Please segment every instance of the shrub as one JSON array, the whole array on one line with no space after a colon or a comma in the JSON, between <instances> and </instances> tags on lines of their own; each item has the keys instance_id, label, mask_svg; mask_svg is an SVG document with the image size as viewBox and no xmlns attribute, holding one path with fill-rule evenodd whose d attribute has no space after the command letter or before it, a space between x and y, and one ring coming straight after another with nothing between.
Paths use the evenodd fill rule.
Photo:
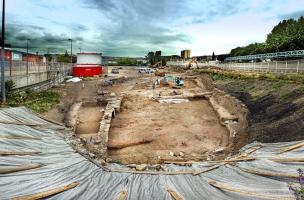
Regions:
<instances>
[{"instance_id":1,"label":"shrub","mask_svg":"<svg viewBox=\"0 0 304 200\"><path fill-rule=\"evenodd\" d=\"M303 200L304 198L304 173L302 169L298 169L299 176L298 181L300 185L299 187L296 187L290 184L289 189L294 194L296 198L296 200Z\"/></svg>"}]
</instances>

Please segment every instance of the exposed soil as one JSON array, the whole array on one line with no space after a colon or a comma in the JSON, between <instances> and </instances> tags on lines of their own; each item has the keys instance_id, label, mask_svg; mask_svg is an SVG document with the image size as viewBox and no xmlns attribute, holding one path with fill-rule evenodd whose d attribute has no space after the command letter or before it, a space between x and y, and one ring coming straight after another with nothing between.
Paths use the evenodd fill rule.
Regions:
<instances>
[{"instance_id":1,"label":"exposed soil","mask_svg":"<svg viewBox=\"0 0 304 200\"><path fill-rule=\"evenodd\" d=\"M59 122L64 123L65 116L69 110L71 105L76 102L84 101L85 102L90 102L96 100L96 93L98 89L98 80L94 80L90 81L86 81L75 83L66 83L53 88L52 89L60 94L60 103L55 107L49 111L43 114L44 116L48 118Z\"/></svg>"},{"instance_id":2,"label":"exposed soil","mask_svg":"<svg viewBox=\"0 0 304 200\"><path fill-rule=\"evenodd\" d=\"M161 104L158 102L150 100L145 97L136 95L125 97L122 107L122 112L113 120L109 136L109 144L112 146L119 146L123 143L132 143L139 140L151 140L152 142L132 146L117 150L110 150L108 155L115 160L120 160L125 163L154 163L159 161L159 158L168 158L170 151L177 153L184 152L187 159L197 159L202 158L203 153L214 150L220 147L227 145L227 130L219 122L215 112L209 104L207 100L195 100L188 103L172 104Z\"/></svg>"},{"instance_id":3,"label":"exposed soil","mask_svg":"<svg viewBox=\"0 0 304 200\"><path fill-rule=\"evenodd\" d=\"M88 134L97 133L99 130L100 122L102 118L103 114L103 112L102 107L99 106L94 103L86 103L88 104L83 104L79 111L78 119L78 123L76 126L75 133L78 135Z\"/></svg>"},{"instance_id":4,"label":"exposed soil","mask_svg":"<svg viewBox=\"0 0 304 200\"><path fill-rule=\"evenodd\" d=\"M121 109L109 123L110 130L108 136L108 154L112 160L124 163L158 163L164 160L202 160L208 158L211 152L222 148L222 155L225 155L226 148L235 147L240 148L247 140L247 136L242 130L247 123L243 116L246 112L238 112L240 106L238 102L225 96L225 93L217 92L215 97L219 105L227 108L233 115L237 116L239 120L236 125L230 125L236 129L237 137L234 136L234 131L229 130L220 117L218 112L214 108L207 99L200 97L186 99L192 97L213 91L212 83L208 77L201 77L195 80L191 77L185 79L185 86L180 88L172 87L174 83L166 85L161 81L159 85L154 90L152 86L156 80L162 78L151 75L138 75L136 70L123 69L125 70L120 70L120 74L110 75L109 77L98 78L77 83L66 83L52 89L61 94L61 102L57 107L45 114L45 116L56 121L64 122L65 117L69 111L71 106L78 102L82 102L82 106L77 111L77 122L75 127L75 132L78 137L84 138L84 141L91 141L93 146L87 146L88 149L99 147L94 144L96 134L105 129L100 129L100 122L103 118L103 110L107 103L100 105L95 104L105 97L99 95L106 91L106 98L111 98L123 95L124 97L122 102ZM163 98L170 97L186 96L185 102L176 104L168 103L160 103L151 97ZM113 85L107 83L106 80L113 80ZM228 143L237 143L238 145L232 145Z\"/></svg>"},{"instance_id":5,"label":"exposed soil","mask_svg":"<svg viewBox=\"0 0 304 200\"><path fill-rule=\"evenodd\" d=\"M102 82L105 80L109 80L127 76L131 78L137 76L137 72L134 70L130 70L126 69L124 70L120 70L120 74L111 74L106 78L95 78L91 80L88 80L76 83L65 83L52 88L51 90L58 92L60 95L60 103L54 108L47 112L43 113L44 116L48 118L59 122L64 123L65 116L69 110L71 105L76 102L92 102L96 101L97 97L97 93L98 89L110 91L118 94L134 86L137 80L132 80L115 84L112 86L103 86Z\"/></svg>"}]
</instances>

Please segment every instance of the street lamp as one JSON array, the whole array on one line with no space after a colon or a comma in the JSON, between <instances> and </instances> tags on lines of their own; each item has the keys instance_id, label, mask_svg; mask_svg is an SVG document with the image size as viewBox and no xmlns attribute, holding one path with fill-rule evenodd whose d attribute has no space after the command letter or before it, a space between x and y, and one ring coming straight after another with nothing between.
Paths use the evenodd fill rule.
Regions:
<instances>
[{"instance_id":1,"label":"street lamp","mask_svg":"<svg viewBox=\"0 0 304 200\"><path fill-rule=\"evenodd\" d=\"M5 58L4 60L5 52L4 54L5 48L5 0L3 0L2 19L2 38L1 43L2 49L1 54L2 58L1 67L1 88L2 98L2 102L6 102L6 98L5 83Z\"/></svg>"},{"instance_id":2,"label":"street lamp","mask_svg":"<svg viewBox=\"0 0 304 200\"><path fill-rule=\"evenodd\" d=\"M29 43L30 39L27 39L27 64L26 73L28 76L29 68Z\"/></svg>"},{"instance_id":3,"label":"street lamp","mask_svg":"<svg viewBox=\"0 0 304 200\"><path fill-rule=\"evenodd\" d=\"M67 40L71 42L71 66L73 62L73 58L72 55L73 57L72 50L72 45L73 41L71 38Z\"/></svg>"}]
</instances>

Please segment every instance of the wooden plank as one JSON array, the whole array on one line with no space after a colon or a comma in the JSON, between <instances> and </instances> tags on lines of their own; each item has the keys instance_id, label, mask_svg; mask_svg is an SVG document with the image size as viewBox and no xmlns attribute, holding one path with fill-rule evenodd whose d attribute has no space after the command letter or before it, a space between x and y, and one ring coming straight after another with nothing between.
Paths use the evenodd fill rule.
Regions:
<instances>
[{"instance_id":1,"label":"wooden plank","mask_svg":"<svg viewBox=\"0 0 304 200\"><path fill-rule=\"evenodd\" d=\"M29 165L16 166L8 167L0 167L0 174L6 174L22 171L34 169L39 168L45 166L44 164L31 164Z\"/></svg>"},{"instance_id":2,"label":"wooden plank","mask_svg":"<svg viewBox=\"0 0 304 200\"><path fill-rule=\"evenodd\" d=\"M23 196L14 198L11 200L36 200L46 198L53 195L58 194L71 189L74 188L80 184L79 182L74 182L74 183L53 189L42 192L36 193L37 194L27 195Z\"/></svg>"},{"instance_id":3,"label":"wooden plank","mask_svg":"<svg viewBox=\"0 0 304 200\"><path fill-rule=\"evenodd\" d=\"M122 191L119 195L117 199L118 200L126 200L126 199L128 195L128 191L126 190L124 191Z\"/></svg>"},{"instance_id":4,"label":"wooden plank","mask_svg":"<svg viewBox=\"0 0 304 200\"><path fill-rule=\"evenodd\" d=\"M254 169L248 169L237 166L240 169L245 172L258 175L265 176L280 177L297 178L300 176L297 174L292 174L282 173L270 172Z\"/></svg>"},{"instance_id":5,"label":"wooden plank","mask_svg":"<svg viewBox=\"0 0 304 200\"><path fill-rule=\"evenodd\" d=\"M300 142L300 143L286 147L282 148L281 149L279 153L283 153L287 152L300 148L304 146L304 142Z\"/></svg>"},{"instance_id":6,"label":"wooden plank","mask_svg":"<svg viewBox=\"0 0 304 200\"><path fill-rule=\"evenodd\" d=\"M182 200L184 199L173 190L171 189L167 189L167 191L171 196L174 200Z\"/></svg>"},{"instance_id":7,"label":"wooden plank","mask_svg":"<svg viewBox=\"0 0 304 200\"><path fill-rule=\"evenodd\" d=\"M251 196L264 199L275 200L280 200L278 199L285 200L294 200L294 197L290 195L290 196L277 195L273 195L263 194L255 192L249 191L245 191L238 188L235 188L226 184L219 183L214 181L208 181L208 183L214 187L218 188L218 189L230 192L232 192L240 194L247 196Z\"/></svg>"},{"instance_id":8,"label":"wooden plank","mask_svg":"<svg viewBox=\"0 0 304 200\"><path fill-rule=\"evenodd\" d=\"M258 146L255 146L249 149L245 152L244 151L244 155L248 156L249 155L262 148L264 146L260 145L256 145Z\"/></svg>"},{"instance_id":9,"label":"wooden plank","mask_svg":"<svg viewBox=\"0 0 304 200\"><path fill-rule=\"evenodd\" d=\"M209 163L225 163L238 162L251 161L257 159L254 157L248 156L246 157L238 157L227 160L210 161L207 162Z\"/></svg>"},{"instance_id":10,"label":"wooden plank","mask_svg":"<svg viewBox=\"0 0 304 200\"><path fill-rule=\"evenodd\" d=\"M270 160L276 162L288 163L291 162L304 162L304 158L303 157L301 158L267 158Z\"/></svg>"},{"instance_id":11,"label":"wooden plank","mask_svg":"<svg viewBox=\"0 0 304 200\"><path fill-rule=\"evenodd\" d=\"M200 170L197 171L193 173L194 176L198 175L202 173L203 173L216 169L220 167L222 165L217 165L206 169Z\"/></svg>"},{"instance_id":12,"label":"wooden plank","mask_svg":"<svg viewBox=\"0 0 304 200\"><path fill-rule=\"evenodd\" d=\"M1 139L4 140L43 140L40 138L31 137L25 136L0 136L0 141Z\"/></svg>"},{"instance_id":13,"label":"wooden plank","mask_svg":"<svg viewBox=\"0 0 304 200\"><path fill-rule=\"evenodd\" d=\"M38 154L42 152L19 152L5 151L0 151L0 156L16 156L14 155L18 156L31 155L33 155Z\"/></svg>"},{"instance_id":14,"label":"wooden plank","mask_svg":"<svg viewBox=\"0 0 304 200\"><path fill-rule=\"evenodd\" d=\"M40 126L44 124L33 124L29 123L17 122L12 122L4 121L0 120L0 123L5 124L21 125L30 126Z\"/></svg>"},{"instance_id":15,"label":"wooden plank","mask_svg":"<svg viewBox=\"0 0 304 200\"><path fill-rule=\"evenodd\" d=\"M184 161L186 162L180 161L164 161L164 164L173 164L183 166L190 166L195 162L189 161Z\"/></svg>"}]
</instances>

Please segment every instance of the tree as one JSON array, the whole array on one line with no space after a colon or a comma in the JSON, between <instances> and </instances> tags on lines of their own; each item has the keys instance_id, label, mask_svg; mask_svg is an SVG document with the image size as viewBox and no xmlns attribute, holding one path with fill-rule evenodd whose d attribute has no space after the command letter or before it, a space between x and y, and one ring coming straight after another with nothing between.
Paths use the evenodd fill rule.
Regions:
<instances>
[{"instance_id":1,"label":"tree","mask_svg":"<svg viewBox=\"0 0 304 200\"><path fill-rule=\"evenodd\" d=\"M216 60L215 53L213 51L212 57L212 61L215 61Z\"/></svg>"},{"instance_id":2,"label":"tree","mask_svg":"<svg viewBox=\"0 0 304 200\"><path fill-rule=\"evenodd\" d=\"M278 23L267 36L265 43L258 43L250 44L244 47L238 47L230 51L231 56L238 56L254 54L270 53L272 52L289 51L300 50L304 49L304 18L302 15L298 20L292 19L284 20Z\"/></svg>"},{"instance_id":3,"label":"tree","mask_svg":"<svg viewBox=\"0 0 304 200\"><path fill-rule=\"evenodd\" d=\"M146 58L150 63L151 65L155 64L155 57L154 59L155 55L154 52L149 52L146 57Z\"/></svg>"}]
</instances>

